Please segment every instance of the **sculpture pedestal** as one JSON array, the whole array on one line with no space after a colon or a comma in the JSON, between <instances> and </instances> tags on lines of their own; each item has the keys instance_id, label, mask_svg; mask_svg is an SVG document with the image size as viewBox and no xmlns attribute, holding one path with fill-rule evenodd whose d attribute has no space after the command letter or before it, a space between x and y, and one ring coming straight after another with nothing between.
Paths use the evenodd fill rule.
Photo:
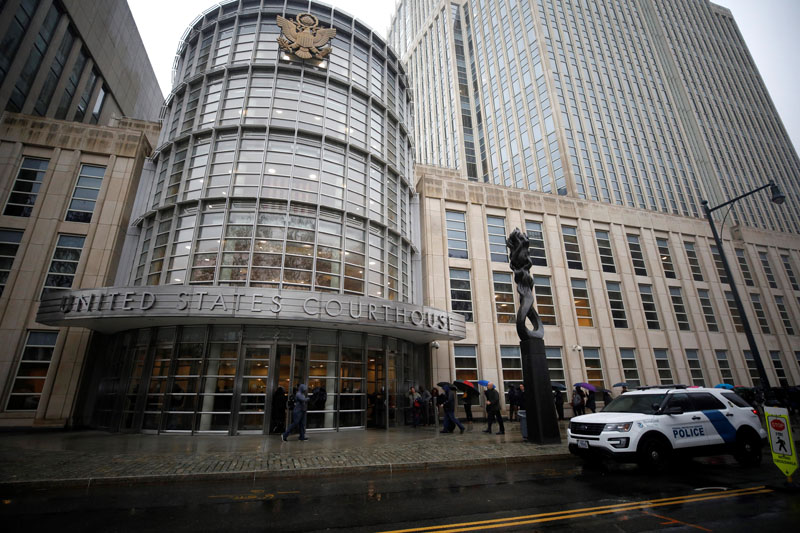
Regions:
<instances>
[{"instance_id":1,"label":"sculpture pedestal","mask_svg":"<svg viewBox=\"0 0 800 533\"><path fill-rule=\"evenodd\" d=\"M559 426L553 398L545 352L544 339L535 338L521 341L520 345L523 376L523 382L525 387L524 400L524 406L526 410L527 422L528 441L539 444L557 444L561 442Z\"/></svg>"}]
</instances>

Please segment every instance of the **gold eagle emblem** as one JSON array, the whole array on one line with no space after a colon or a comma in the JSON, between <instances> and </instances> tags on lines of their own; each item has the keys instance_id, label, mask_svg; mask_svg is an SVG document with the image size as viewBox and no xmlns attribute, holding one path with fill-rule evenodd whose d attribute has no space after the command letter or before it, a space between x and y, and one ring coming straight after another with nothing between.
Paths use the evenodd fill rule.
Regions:
<instances>
[{"instance_id":1,"label":"gold eagle emblem","mask_svg":"<svg viewBox=\"0 0 800 533\"><path fill-rule=\"evenodd\" d=\"M304 13L297 16L295 20L290 20L277 15L277 23L282 31L282 35L277 40L281 49L288 53L293 53L304 60L314 58L322 60L331 52L331 46L326 46L336 33L336 28L320 28L318 18L310 13Z\"/></svg>"}]
</instances>

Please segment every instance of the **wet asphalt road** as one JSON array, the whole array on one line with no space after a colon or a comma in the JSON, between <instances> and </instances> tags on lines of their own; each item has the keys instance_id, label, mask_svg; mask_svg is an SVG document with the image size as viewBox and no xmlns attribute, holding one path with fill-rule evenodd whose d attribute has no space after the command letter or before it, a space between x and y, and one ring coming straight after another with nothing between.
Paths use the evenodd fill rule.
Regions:
<instances>
[{"instance_id":1,"label":"wet asphalt road","mask_svg":"<svg viewBox=\"0 0 800 533\"><path fill-rule=\"evenodd\" d=\"M681 462L664 474L650 475L631 465L587 469L574 459L490 468L469 468L388 474L222 483L199 482L156 485L104 486L87 489L0 491L0 521L3 531L282 531L323 531L370 532L398 530L432 531L607 531L634 532L659 530L682 531L794 531L800 522L800 493L782 490L784 478L767 458L759 468L742 468L725 456Z\"/></svg>"}]
</instances>

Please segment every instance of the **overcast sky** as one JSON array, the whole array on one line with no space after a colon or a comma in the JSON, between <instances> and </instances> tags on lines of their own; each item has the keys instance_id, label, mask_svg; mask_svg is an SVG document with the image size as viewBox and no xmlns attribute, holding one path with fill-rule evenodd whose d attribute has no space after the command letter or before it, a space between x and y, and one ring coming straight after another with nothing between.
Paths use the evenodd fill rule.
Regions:
<instances>
[{"instance_id":1,"label":"overcast sky","mask_svg":"<svg viewBox=\"0 0 800 533\"><path fill-rule=\"evenodd\" d=\"M800 80L800 0L718 0L714 3L730 8L741 31L795 147L800 147L800 99L798 95ZM171 87L171 70L178 43L185 30L198 15L221 2L206 0L128 0L139 30L163 92L167 94ZM395 0L328 0L327 2L355 16L385 37L395 5Z\"/></svg>"}]
</instances>

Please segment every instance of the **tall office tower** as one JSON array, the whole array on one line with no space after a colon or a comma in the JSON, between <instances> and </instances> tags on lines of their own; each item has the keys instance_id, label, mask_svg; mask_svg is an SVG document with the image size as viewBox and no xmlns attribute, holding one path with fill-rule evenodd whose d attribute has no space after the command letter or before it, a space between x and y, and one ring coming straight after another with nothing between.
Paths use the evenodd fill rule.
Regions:
<instances>
[{"instance_id":1,"label":"tall office tower","mask_svg":"<svg viewBox=\"0 0 800 533\"><path fill-rule=\"evenodd\" d=\"M544 321L552 380L570 384L584 381L609 389L616 381L630 384L758 384L759 378L731 292L731 280L739 287L771 384L798 383L800 290L796 277L800 264L800 163L729 11L704 0L473 0L452 2L401 0L388 38L406 63L415 106L416 187L420 195L426 303L464 314L467 321L467 338L437 352L433 379L482 378L515 385L521 377L514 318L516 303L503 238L516 226L529 233L536 305ZM766 191L738 201L726 218L722 212L724 251L734 267L734 280L727 279L700 202L706 198L713 207L773 180L786 194L785 205L772 205Z\"/></svg>"},{"instance_id":2,"label":"tall office tower","mask_svg":"<svg viewBox=\"0 0 800 533\"><path fill-rule=\"evenodd\" d=\"M410 103L403 67L383 39L351 16L323 4L277 0L238 0L217 6L199 16L184 35L176 57L173 88L165 104L163 127L151 168L144 173L133 213L135 224L122 258L117 287L61 293L41 302L40 322L87 327L95 331L83 384L84 400L79 402L94 426L125 431L202 433L277 433L286 426L286 400L302 382L312 391L307 425L312 429L331 430L402 425L408 385L427 381L426 344L431 341L463 338L463 317L419 305L418 210L411 181Z\"/></svg>"},{"instance_id":3,"label":"tall office tower","mask_svg":"<svg viewBox=\"0 0 800 533\"><path fill-rule=\"evenodd\" d=\"M66 425L72 416L91 332L80 328L55 328L36 321L40 300L45 294L71 287L97 287L113 284L140 174L161 126L145 120L157 120L163 98L125 0L10 0L0 3L0 159L0 341L5 348L0 353L0 426Z\"/></svg>"}]
</instances>

